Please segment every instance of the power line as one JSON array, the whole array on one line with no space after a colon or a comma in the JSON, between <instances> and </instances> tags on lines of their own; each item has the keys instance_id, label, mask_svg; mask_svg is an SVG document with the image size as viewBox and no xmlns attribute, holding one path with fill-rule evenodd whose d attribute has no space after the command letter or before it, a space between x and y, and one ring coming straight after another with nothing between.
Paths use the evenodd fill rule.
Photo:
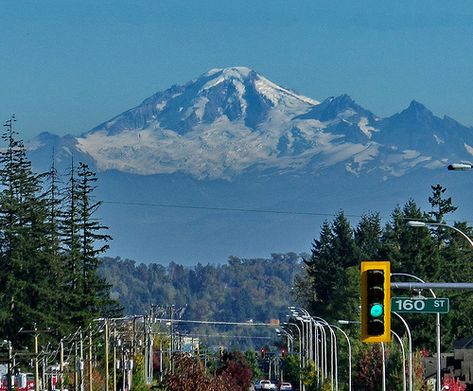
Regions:
<instances>
[{"instance_id":1,"label":"power line","mask_svg":"<svg viewBox=\"0 0 473 391\"><path fill-rule=\"evenodd\" d=\"M103 204L149 207L156 207L180 209L185 209L204 210L213 211L236 212L253 213L272 214L295 215L327 217L333 217L337 215L336 213L306 212L285 210L269 209L238 208L205 206L176 204L154 203L131 202L119 201L102 201ZM362 217L361 215L345 214L346 217L358 218Z\"/></svg>"},{"instance_id":2,"label":"power line","mask_svg":"<svg viewBox=\"0 0 473 391\"><path fill-rule=\"evenodd\" d=\"M335 213L321 212L309 212L285 210L273 209L240 208L207 206L197 205L172 204L164 203L126 202L128 201L102 201L102 204L133 206L143 207L162 208L180 209L213 211L226 212L252 213L265 214L291 215L298 216L327 217L336 217L339 212ZM387 220L391 219L398 220L420 220L424 221L425 220L417 217L411 217L395 218L392 216L384 216L379 213L379 218L382 220ZM344 216L348 218L361 218L370 214L371 212L364 214L348 214L344 213ZM451 218L444 221L455 222ZM468 223L472 221L469 220L462 220Z\"/></svg>"}]
</instances>

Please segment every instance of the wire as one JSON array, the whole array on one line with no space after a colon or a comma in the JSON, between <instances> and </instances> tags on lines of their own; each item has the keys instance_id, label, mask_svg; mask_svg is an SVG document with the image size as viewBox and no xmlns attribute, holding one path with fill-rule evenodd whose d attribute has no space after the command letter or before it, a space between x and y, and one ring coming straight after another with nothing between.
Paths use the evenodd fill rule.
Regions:
<instances>
[{"instance_id":1,"label":"wire","mask_svg":"<svg viewBox=\"0 0 473 391\"><path fill-rule=\"evenodd\" d=\"M202 206L196 205L169 204L161 203L148 203L136 202L114 201L102 201L103 204L149 207L158 207L165 208L184 209L205 210L214 211L235 212L252 213L275 214L294 215L329 217L335 216L339 213L328 213L310 212L292 211L288 210L266 209L239 208L221 207ZM362 215L345 214L346 217L358 218Z\"/></svg>"},{"instance_id":2,"label":"wire","mask_svg":"<svg viewBox=\"0 0 473 391\"><path fill-rule=\"evenodd\" d=\"M288 215L301 216L324 217L334 217L338 216L340 212L335 213L321 212L306 212L286 210L270 209L241 208L223 207L217 207L197 205L172 204L164 203L126 202L128 201L102 201L101 204L117 205L132 206L145 207L162 208L183 209L200 210L226 212L252 213L265 214L271 214ZM416 217L409 217L395 218L392 216L384 216L379 214L380 220L388 220L392 219L397 220L403 220L407 221L411 220L426 221L425 219ZM344 214L345 217L350 218L360 218L371 215L371 212L363 214ZM444 221L455 222L455 220L447 219ZM472 221L469 220L463 220L468 223Z\"/></svg>"}]
</instances>

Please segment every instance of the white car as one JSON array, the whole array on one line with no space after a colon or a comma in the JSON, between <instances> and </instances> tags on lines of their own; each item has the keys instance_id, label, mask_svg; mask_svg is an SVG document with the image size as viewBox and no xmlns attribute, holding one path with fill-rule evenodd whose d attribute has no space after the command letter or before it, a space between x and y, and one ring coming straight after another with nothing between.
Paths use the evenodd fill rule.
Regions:
<instances>
[{"instance_id":1,"label":"white car","mask_svg":"<svg viewBox=\"0 0 473 391\"><path fill-rule=\"evenodd\" d=\"M282 391L293 391L293 389L291 383L287 382L284 382L280 384L279 390Z\"/></svg>"},{"instance_id":2,"label":"white car","mask_svg":"<svg viewBox=\"0 0 473 391\"><path fill-rule=\"evenodd\" d=\"M274 384L269 380L259 380L255 385L255 390L277 390L277 388L275 384Z\"/></svg>"}]
</instances>

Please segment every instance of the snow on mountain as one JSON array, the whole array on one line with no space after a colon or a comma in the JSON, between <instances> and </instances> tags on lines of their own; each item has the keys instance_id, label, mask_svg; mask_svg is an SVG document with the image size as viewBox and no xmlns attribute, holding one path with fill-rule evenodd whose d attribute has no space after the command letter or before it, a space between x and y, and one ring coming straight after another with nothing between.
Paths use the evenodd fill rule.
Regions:
<instances>
[{"instance_id":1,"label":"snow on mountain","mask_svg":"<svg viewBox=\"0 0 473 391\"><path fill-rule=\"evenodd\" d=\"M330 213L343 209L349 213L358 215L374 209L388 216L395 204L401 204L411 197L425 196L433 183L441 183L455 191L460 203L468 208L464 213L473 213L468 176L451 175L444 169L451 161L473 161L473 130L448 117L439 118L423 105L414 101L404 110L387 118L381 118L364 108L347 95L327 98L320 103L277 85L251 69L241 67L223 69L213 69L184 85L173 86L146 99L139 105L107 121L79 137L67 136L62 138L45 132L29 142L30 156L36 168L49 169L53 150L59 172L70 167L72 155L75 162L84 161L97 171L100 181L98 197L109 202L104 204L103 217L112 230L114 255L141 261L222 262L230 255L246 257L263 257L273 252L309 251L316 229ZM275 210L314 211L313 215L274 213L251 214L245 210ZM145 205L190 205L198 208L153 208ZM222 207L218 214L214 207Z\"/></svg>"},{"instance_id":2,"label":"snow on mountain","mask_svg":"<svg viewBox=\"0 0 473 391\"><path fill-rule=\"evenodd\" d=\"M384 178L400 176L415 168L434 169L443 166L448 159L466 159L472 156L473 145L472 128L465 127L449 117L439 118L419 102L412 101L408 108L399 113L384 119L363 108L347 95L327 98L322 103L277 85L251 69L243 66L221 69L213 69L182 86L173 86L146 99L138 106L125 112L72 140L53 142L62 146L62 151L74 149L94 163L98 171L115 170L142 175L183 173L198 179L232 179L244 172L274 170L281 173L302 171L315 173L335 165L341 165L346 172L356 175L366 172L376 172Z\"/></svg>"},{"instance_id":3,"label":"snow on mountain","mask_svg":"<svg viewBox=\"0 0 473 391\"><path fill-rule=\"evenodd\" d=\"M174 86L147 99L139 106L120 115L78 138L78 148L95 158L99 170L115 169L143 175L180 172L186 173L198 178L230 178L255 165L265 168L279 167L283 169L299 166L300 162L278 159L277 147L281 138L294 139L293 118L316 106L318 102L276 85L254 71L242 66L224 69L214 69L183 86ZM305 134L303 139L311 144L316 139L313 135ZM286 151L292 147L288 141Z\"/></svg>"}]
</instances>

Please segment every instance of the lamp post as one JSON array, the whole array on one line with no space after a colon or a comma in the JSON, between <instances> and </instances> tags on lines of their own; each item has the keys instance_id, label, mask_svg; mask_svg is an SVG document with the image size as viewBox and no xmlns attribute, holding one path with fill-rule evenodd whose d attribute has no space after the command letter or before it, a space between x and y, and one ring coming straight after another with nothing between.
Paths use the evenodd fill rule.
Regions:
<instances>
[{"instance_id":1,"label":"lamp post","mask_svg":"<svg viewBox=\"0 0 473 391\"><path fill-rule=\"evenodd\" d=\"M331 366L330 370L331 374L331 383L332 391L334 386L334 374L335 376L335 387L336 391L338 391L338 363L337 354L338 356L337 341L336 335L330 324L324 319L320 317L315 316L312 318L319 320L321 324L329 329L331 338ZM335 374L333 373L335 369Z\"/></svg>"},{"instance_id":2,"label":"lamp post","mask_svg":"<svg viewBox=\"0 0 473 391\"><path fill-rule=\"evenodd\" d=\"M445 227L451 229L455 231L465 238L471 247L473 248L473 240L465 233L456 227L445 223L427 222L415 220L411 220L406 223L408 226L416 228L421 227L425 227L436 226ZM440 345L440 313L437 313L437 380L437 390L441 391L441 368ZM468 164L469 167L465 168L460 168L460 166L467 166L464 164L459 164L455 165L451 165L447 168L450 170L460 170L471 169L473 165ZM417 277L410 275L410 277L415 278L422 282L424 282ZM435 298L436 296L432 289L429 289Z\"/></svg>"},{"instance_id":3,"label":"lamp post","mask_svg":"<svg viewBox=\"0 0 473 391\"><path fill-rule=\"evenodd\" d=\"M307 310L303 308L291 306L289 308L292 314L297 320L306 322L308 326L309 334L308 332L309 338L306 344L306 350L308 354L309 359L315 358L315 364L320 367L322 374L322 383L327 375L326 336L324 328L322 323L316 320ZM318 356L318 329L321 328L322 334L321 345L323 342L324 346L320 348L324 348L325 354L325 360L319 363ZM315 342L314 344L312 324L315 328ZM318 384L320 383L319 372L317 370L317 380ZM332 350L333 348L333 339L331 339L332 343ZM323 369L323 364L325 364L325 369ZM304 314L303 316L299 313L301 312ZM332 388L333 386L333 377L332 379Z\"/></svg>"},{"instance_id":4,"label":"lamp post","mask_svg":"<svg viewBox=\"0 0 473 391\"><path fill-rule=\"evenodd\" d=\"M437 354L436 367L437 371L436 376L436 390L441 391L441 333L440 318L440 314L438 311L436 314L436 344ZM425 283L425 281L418 277L414 275L407 273L391 273L391 276L403 276L415 279L420 282ZM436 295L432 289L428 289L434 298L436 298Z\"/></svg>"},{"instance_id":5,"label":"lamp post","mask_svg":"<svg viewBox=\"0 0 473 391\"><path fill-rule=\"evenodd\" d=\"M339 327L335 325L330 326L334 328L341 332L344 336L347 342L348 348L348 366L349 372L348 370L349 380L349 391L353 390L352 389L352 353L351 344L348 335Z\"/></svg>"},{"instance_id":6,"label":"lamp post","mask_svg":"<svg viewBox=\"0 0 473 391\"><path fill-rule=\"evenodd\" d=\"M299 353L300 357L299 364L299 384L300 382L299 389L303 391L302 374L302 336L301 331L299 327L296 323L288 322L285 324L295 326L298 331L299 335Z\"/></svg>"},{"instance_id":7,"label":"lamp post","mask_svg":"<svg viewBox=\"0 0 473 391\"><path fill-rule=\"evenodd\" d=\"M413 391L413 357L412 342L412 338L410 329L407 323L402 316L395 312L392 313L397 316L401 321L405 327L408 337L408 349L409 371L409 391Z\"/></svg>"},{"instance_id":8,"label":"lamp post","mask_svg":"<svg viewBox=\"0 0 473 391\"><path fill-rule=\"evenodd\" d=\"M473 248L473 240L461 230L451 225L445 224L446 223L427 222L415 220L411 220L406 223L408 226L417 228L420 227L438 226L443 227L449 228L453 230L454 230L461 235L468 241L469 245Z\"/></svg>"},{"instance_id":9,"label":"lamp post","mask_svg":"<svg viewBox=\"0 0 473 391\"><path fill-rule=\"evenodd\" d=\"M275 330L278 335L282 335L286 336L287 345L288 353L292 352L293 349L291 349L291 343L293 343L293 337L290 333L285 330L281 328L281 329L276 328Z\"/></svg>"},{"instance_id":10,"label":"lamp post","mask_svg":"<svg viewBox=\"0 0 473 391\"><path fill-rule=\"evenodd\" d=\"M400 345L402 355L402 359L403 371L402 369L403 377L403 391L406 391L406 370L405 365L406 359L404 346L402 341L400 337L397 333L392 330L391 331L391 332L395 338L396 338Z\"/></svg>"}]
</instances>

